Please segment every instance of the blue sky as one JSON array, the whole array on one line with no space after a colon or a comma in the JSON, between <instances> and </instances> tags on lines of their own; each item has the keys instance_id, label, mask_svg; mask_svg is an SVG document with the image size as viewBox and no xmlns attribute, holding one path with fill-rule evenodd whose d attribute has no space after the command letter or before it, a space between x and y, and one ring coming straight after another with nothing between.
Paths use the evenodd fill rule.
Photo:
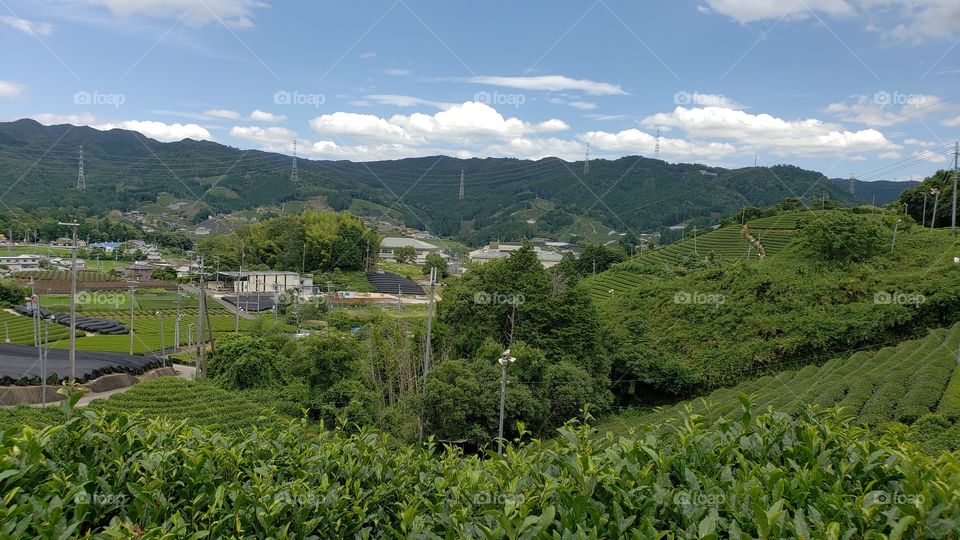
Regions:
<instances>
[{"instance_id":1,"label":"blue sky","mask_svg":"<svg viewBox=\"0 0 960 540\"><path fill-rule=\"evenodd\" d=\"M955 0L754 0L455 2L400 0L358 2L239 0L0 0L0 120L33 117L46 124L67 123L134 129L163 141L200 137L239 147L291 152L295 138L301 157L366 160L431 155L583 158L587 143L594 158L654 154L658 130L662 159L726 166L790 163L823 171L830 177L897 180L924 176L953 160L946 152L960 133L960 3Z\"/></svg>"}]
</instances>

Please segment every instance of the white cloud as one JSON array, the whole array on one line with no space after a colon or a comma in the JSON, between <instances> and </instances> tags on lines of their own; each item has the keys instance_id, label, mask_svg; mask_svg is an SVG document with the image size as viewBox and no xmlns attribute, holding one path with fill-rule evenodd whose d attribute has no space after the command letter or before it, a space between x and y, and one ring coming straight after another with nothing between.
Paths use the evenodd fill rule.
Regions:
<instances>
[{"instance_id":1,"label":"white cloud","mask_svg":"<svg viewBox=\"0 0 960 540\"><path fill-rule=\"evenodd\" d=\"M104 7L117 17L126 18L138 15L156 18L180 20L191 26L200 26L210 23L222 23L233 28L249 28L253 26L251 18L253 9L268 7L266 3L256 0L205 0L201 1L191 0L86 0L87 3Z\"/></svg>"},{"instance_id":2,"label":"white cloud","mask_svg":"<svg viewBox=\"0 0 960 540\"><path fill-rule=\"evenodd\" d=\"M278 115L257 109L251 113L249 118L254 121L274 123L285 121L287 117L283 115Z\"/></svg>"},{"instance_id":3,"label":"white cloud","mask_svg":"<svg viewBox=\"0 0 960 540\"><path fill-rule=\"evenodd\" d=\"M852 101L829 104L826 111L845 121L877 126L889 126L943 111L946 106L938 96L918 94L905 94L898 92L881 91L874 94L853 96Z\"/></svg>"},{"instance_id":4,"label":"white cloud","mask_svg":"<svg viewBox=\"0 0 960 540\"><path fill-rule=\"evenodd\" d=\"M715 12L723 14L741 23L747 23L767 19L798 19L810 17L814 11L822 12L832 16L845 16L854 13L854 7L844 0L706 0L707 9L701 9L701 12Z\"/></svg>"},{"instance_id":5,"label":"white cloud","mask_svg":"<svg viewBox=\"0 0 960 540\"><path fill-rule=\"evenodd\" d=\"M529 134L562 131L570 127L560 119L551 119L535 124L513 117L505 117L487 104L476 102L464 102L432 115L417 112L410 115L395 115L387 119L373 115L343 112L322 115L310 121L310 125L315 132L323 136L344 136L373 141L420 146L434 143L475 144L490 139L507 139Z\"/></svg>"},{"instance_id":6,"label":"white cloud","mask_svg":"<svg viewBox=\"0 0 960 540\"><path fill-rule=\"evenodd\" d=\"M628 95L619 85L603 82L599 82L583 79L575 79L558 75L544 75L542 76L480 76L467 79L468 82L527 90L550 91L565 91L576 90L592 95Z\"/></svg>"},{"instance_id":7,"label":"white cloud","mask_svg":"<svg viewBox=\"0 0 960 540\"><path fill-rule=\"evenodd\" d=\"M960 116L951 119L947 119L941 122L943 126L950 127L960 127ZM0 91L0 95L2 95L2 91Z\"/></svg>"},{"instance_id":8,"label":"white cloud","mask_svg":"<svg viewBox=\"0 0 960 540\"><path fill-rule=\"evenodd\" d=\"M310 125L315 132L321 135L347 136L384 141L401 142L411 142L414 138L403 128L393 124L385 119L372 115L344 112L337 112L330 114L326 114L311 120Z\"/></svg>"},{"instance_id":9,"label":"white cloud","mask_svg":"<svg viewBox=\"0 0 960 540\"><path fill-rule=\"evenodd\" d=\"M931 147L938 146L938 143L933 142L929 141L925 141L914 138L908 138L903 141L903 145L914 146L927 147Z\"/></svg>"},{"instance_id":10,"label":"white cloud","mask_svg":"<svg viewBox=\"0 0 960 540\"><path fill-rule=\"evenodd\" d=\"M939 153L929 150L920 150L912 153L912 157L935 163L945 163L952 160L952 154Z\"/></svg>"},{"instance_id":11,"label":"white cloud","mask_svg":"<svg viewBox=\"0 0 960 540\"><path fill-rule=\"evenodd\" d=\"M261 149L275 152L292 153L293 141L297 139L297 133L287 128L274 126L265 128L254 126L249 127L237 126L233 126L229 133L231 136L255 142L259 144Z\"/></svg>"},{"instance_id":12,"label":"white cloud","mask_svg":"<svg viewBox=\"0 0 960 540\"><path fill-rule=\"evenodd\" d=\"M895 150L893 151L884 152L877 155L879 159L894 160L899 160L902 156L900 152Z\"/></svg>"},{"instance_id":13,"label":"white cloud","mask_svg":"<svg viewBox=\"0 0 960 540\"><path fill-rule=\"evenodd\" d=\"M398 76L406 76L413 75L413 71L406 69L390 68L382 69L382 73L389 75Z\"/></svg>"},{"instance_id":14,"label":"white cloud","mask_svg":"<svg viewBox=\"0 0 960 540\"><path fill-rule=\"evenodd\" d=\"M674 105L708 107L721 107L733 109L745 109L746 107L723 95L697 92L680 91L674 94Z\"/></svg>"},{"instance_id":15,"label":"white cloud","mask_svg":"<svg viewBox=\"0 0 960 540\"><path fill-rule=\"evenodd\" d=\"M0 80L0 98L11 99L18 98L22 96L26 89L24 85L16 83L10 81Z\"/></svg>"},{"instance_id":16,"label":"white cloud","mask_svg":"<svg viewBox=\"0 0 960 540\"><path fill-rule=\"evenodd\" d=\"M208 130L196 124L182 124L178 123L168 124L157 121L142 121L130 120L117 123L108 123L91 127L102 130L121 129L136 131L146 136L162 142L176 142L187 138L199 140L214 140Z\"/></svg>"},{"instance_id":17,"label":"white cloud","mask_svg":"<svg viewBox=\"0 0 960 540\"><path fill-rule=\"evenodd\" d=\"M776 155L844 153L893 150L899 147L874 128L855 131L844 130L841 126L815 119L789 121L766 114L753 115L743 111L717 107L690 108L678 107L672 112L655 114L642 120L643 125L650 127L678 127L693 138L709 140L728 140L751 149L762 149Z\"/></svg>"},{"instance_id":18,"label":"white cloud","mask_svg":"<svg viewBox=\"0 0 960 540\"><path fill-rule=\"evenodd\" d=\"M204 112L204 114L211 117L224 119L235 120L240 119L242 115L238 112L232 110L224 109L212 109Z\"/></svg>"},{"instance_id":19,"label":"white cloud","mask_svg":"<svg viewBox=\"0 0 960 540\"><path fill-rule=\"evenodd\" d=\"M742 23L774 19L820 19L821 15L836 18L857 16L867 21L865 27L901 41L921 42L931 39L953 39L957 28L960 24L960 3L955 0L707 0L699 11L707 13L720 13Z\"/></svg>"},{"instance_id":20,"label":"white cloud","mask_svg":"<svg viewBox=\"0 0 960 540\"><path fill-rule=\"evenodd\" d=\"M65 115L48 113L31 115L31 118L42 124L47 125L72 124L73 125L90 125L96 122L95 116L89 113L77 114L69 114Z\"/></svg>"},{"instance_id":21,"label":"white cloud","mask_svg":"<svg viewBox=\"0 0 960 540\"><path fill-rule=\"evenodd\" d=\"M597 108L597 103L581 100L570 100L560 97L552 97L547 100L550 103L561 105L566 105L581 110L593 110Z\"/></svg>"},{"instance_id":22,"label":"white cloud","mask_svg":"<svg viewBox=\"0 0 960 540\"><path fill-rule=\"evenodd\" d=\"M11 16L0 16L0 22L29 35L38 36L47 36L51 34L53 30L53 26L45 22L36 22Z\"/></svg>"},{"instance_id":23,"label":"white cloud","mask_svg":"<svg viewBox=\"0 0 960 540\"><path fill-rule=\"evenodd\" d=\"M602 131L592 131L585 134L584 139L594 148L598 150L621 155L630 154L650 156L654 154L656 143L656 136L634 128L613 133ZM738 153L738 149L730 143L713 142L697 143L677 138L661 137L660 142L661 154L665 156L686 159L703 159L720 160L730 155Z\"/></svg>"},{"instance_id":24,"label":"white cloud","mask_svg":"<svg viewBox=\"0 0 960 540\"><path fill-rule=\"evenodd\" d=\"M360 54L360 58L363 59L373 59L377 57L377 53L372 51L370 52L364 52Z\"/></svg>"}]
</instances>

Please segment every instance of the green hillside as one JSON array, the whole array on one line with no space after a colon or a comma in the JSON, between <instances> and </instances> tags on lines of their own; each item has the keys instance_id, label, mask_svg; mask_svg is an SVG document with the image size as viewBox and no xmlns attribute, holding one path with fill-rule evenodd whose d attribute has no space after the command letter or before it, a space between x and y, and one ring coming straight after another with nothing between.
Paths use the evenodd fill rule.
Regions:
<instances>
[{"instance_id":1,"label":"green hillside","mask_svg":"<svg viewBox=\"0 0 960 540\"><path fill-rule=\"evenodd\" d=\"M673 164L638 156L592 161L589 176L575 174L583 165L552 158L536 160L430 157L365 163L299 160L300 184L289 182L290 156L258 151L243 151L215 143L189 140L163 144L138 133L116 129L108 131L66 125L44 126L29 119L0 124L0 185L8 205L29 211L49 207L86 208L92 214L146 207L162 213L165 201L201 201L206 213L223 213L321 198L336 210L351 208L355 199L389 208L406 223L445 236L461 235L463 223L472 224L471 242L482 243L491 236L513 241L522 236L569 233L589 237L599 224L622 232L648 230L694 218L714 220L717 215L731 215L746 206L765 207L823 184L832 201L854 203L848 191L832 185L822 174L790 166L758 167L731 170L694 164ZM570 217L530 226L525 211L544 198ZM77 151L83 144L88 188L81 192L75 191ZM459 198L459 172L465 172L465 197ZM588 228L579 227L583 217L596 222ZM599 193L605 194L602 205L596 204ZM31 189L42 180L45 190Z\"/></svg>"}]
</instances>

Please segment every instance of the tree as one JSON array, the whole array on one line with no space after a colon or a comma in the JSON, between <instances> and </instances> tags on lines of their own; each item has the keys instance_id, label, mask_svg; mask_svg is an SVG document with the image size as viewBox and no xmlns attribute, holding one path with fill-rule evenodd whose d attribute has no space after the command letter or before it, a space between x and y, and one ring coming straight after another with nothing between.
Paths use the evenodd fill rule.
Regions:
<instances>
[{"instance_id":1,"label":"tree","mask_svg":"<svg viewBox=\"0 0 960 540\"><path fill-rule=\"evenodd\" d=\"M0 280L0 306L7 307L23 303L25 298L29 293L28 289L20 286L13 279L8 279L4 280Z\"/></svg>"},{"instance_id":2,"label":"tree","mask_svg":"<svg viewBox=\"0 0 960 540\"><path fill-rule=\"evenodd\" d=\"M614 264L624 261L626 259L624 251L597 244L591 244L586 247L583 252L577 260L576 269L582 275L589 275L595 273L600 273L606 270Z\"/></svg>"},{"instance_id":3,"label":"tree","mask_svg":"<svg viewBox=\"0 0 960 540\"><path fill-rule=\"evenodd\" d=\"M865 260L877 254L885 243L885 235L880 225L869 216L861 216L841 211L830 211L803 218L798 234L804 246L812 253L827 261L846 261L857 262Z\"/></svg>"},{"instance_id":4,"label":"tree","mask_svg":"<svg viewBox=\"0 0 960 540\"><path fill-rule=\"evenodd\" d=\"M448 274L448 267L447 262L440 254L431 253L426 256L426 260L425 269L429 272L431 268L436 268L438 278L446 278Z\"/></svg>"},{"instance_id":5,"label":"tree","mask_svg":"<svg viewBox=\"0 0 960 540\"><path fill-rule=\"evenodd\" d=\"M411 246L402 246L395 249L394 254L396 262L401 263L406 263L410 262L415 261L417 256L415 248Z\"/></svg>"},{"instance_id":6,"label":"tree","mask_svg":"<svg viewBox=\"0 0 960 540\"><path fill-rule=\"evenodd\" d=\"M177 277L176 271L169 267L161 267L154 270L151 274L151 279L156 280L175 280Z\"/></svg>"},{"instance_id":7,"label":"tree","mask_svg":"<svg viewBox=\"0 0 960 540\"><path fill-rule=\"evenodd\" d=\"M245 334L231 334L218 339L216 355L210 363L210 375L223 387L234 390L275 387L282 382L280 370L279 356L268 340Z\"/></svg>"}]
</instances>

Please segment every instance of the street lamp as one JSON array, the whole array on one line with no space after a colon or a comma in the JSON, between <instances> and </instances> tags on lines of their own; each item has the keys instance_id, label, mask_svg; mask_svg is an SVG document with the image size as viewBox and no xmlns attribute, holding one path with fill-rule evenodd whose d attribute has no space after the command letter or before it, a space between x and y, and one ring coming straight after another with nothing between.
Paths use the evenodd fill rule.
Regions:
<instances>
[{"instance_id":1,"label":"street lamp","mask_svg":"<svg viewBox=\"0 0 960 540\"><path fill-rule=\"evenodd\" d=\"M500 402L499 417L498 440L498 451L502 454L503 440L503 432L504 416L505 398L506 382L507 366L516 361L516 358L510 356L511 349L507 348L498 360L502 368Z\"/></svg>"},{"instance_id":2,"label":"street lamp","mask_svg":"<svg viewBox=\"0 0 960 540\"><path fill-rule=\"evenodd\" d=\"M160 323L160 331L161 353L161 358L165 357L165 343L164 322L163 311L158 311L154 313L159 317Z\"/></svg>"},{"instance_id":3,"label":"street lamp","mask_svg":"<svg viewBox=\"0 0 960 540\"><path fill-rule=\"evenodd\" d=\"M45 344L43 350L41 366L42 400L44 407L47 403L46 395L47 383L47 363L49 347L49 323L56 318L51 314L44 319L45 323Z\"/></svg>"}]
</instances>

